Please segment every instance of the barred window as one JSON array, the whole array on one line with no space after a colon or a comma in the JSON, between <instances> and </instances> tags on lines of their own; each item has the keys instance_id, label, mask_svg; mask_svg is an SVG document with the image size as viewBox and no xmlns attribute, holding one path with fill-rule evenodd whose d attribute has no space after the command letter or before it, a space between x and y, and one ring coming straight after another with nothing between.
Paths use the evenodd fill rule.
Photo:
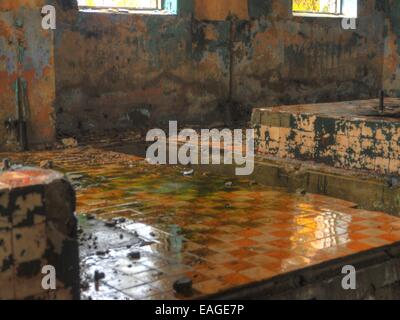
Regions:
<instances>
[{"instance_id":1,"label":"barred window","mask_svg":"<svg viewBox=\"0 0 400 320\"><path fill-rule=\"evenodd\" d=\"M165 11L172 13L176 13L177 0L78 0L78 5L81 10L100 10L109 9L119 11L154 11L158 12Z\"/></svg>"},{"instance_id":2,"label":"barred window","mask_svg":"<svg viewBox=\"0 0 400 320\"><path fill-rule=\"evenodd\" d=\"M345 17L357 17L357 0L293 0L293 13L296 15L310 15L323 16L327 15Z\"/></svg>"}]
</instances>

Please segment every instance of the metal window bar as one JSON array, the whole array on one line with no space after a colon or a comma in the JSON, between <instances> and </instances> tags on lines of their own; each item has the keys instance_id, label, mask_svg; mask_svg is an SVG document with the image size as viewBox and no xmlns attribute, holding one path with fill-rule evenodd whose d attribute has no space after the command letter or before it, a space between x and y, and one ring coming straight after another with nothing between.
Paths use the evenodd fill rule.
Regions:
<instances>
[{"instance_id":1,"label":"metal window bar","mask_svg":"<svg viewBox=\"0 0 400 320\"><path fill-rule=\"evenodd\" d=\"M320 9L317 11L296 10L293 11L297 13L313 14L317 14L336 15L342 15L343 13L343 11L342 0L330 0L328 1L333 1L333 5L332 6L329 2L328 5L329 8L333 7L334 9L334 10L326 12Z\"/></svg>"},{"instance_id":2,"label":"metal window bar","mask_svg":"<svg viewBox=\"0 0 400 320\"><path fill-rule=\"evenodd\" d=\"M336 0L336 12L338 15L342 15L343 13L343 7L342 0Z\"/></svg>"}]
</instances>

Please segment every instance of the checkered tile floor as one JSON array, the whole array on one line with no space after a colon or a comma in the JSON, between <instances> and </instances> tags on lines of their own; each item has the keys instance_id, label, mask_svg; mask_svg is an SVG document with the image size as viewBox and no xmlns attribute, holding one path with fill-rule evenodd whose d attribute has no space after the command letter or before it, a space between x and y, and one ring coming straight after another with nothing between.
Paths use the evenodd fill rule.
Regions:
<instances>
[{"instance_id":1,"label":"checkered tile floor","mask_svg":"<svg viewBox=\"0 0 400 320\"><path fill-rule=\"evenodd\" d=\"M195 172L194 176L187 177L182 174L183 168L150 166L135 157L121 156L94 149L75 149L68 151L28 154L17 160L35 163L50 157L58 168L63 169L77 186L77 210L82 215L90 213L106 220L117 217L125 217L125 222L118 224L115 231L137 235L143 242L137 249L142 254L139 260L131 262L126 257L131 249L125 245L112 247L106 255L90 255L83 260L86 274L91 274L100 267L108 275L97 288L90 287L85 295L95 299L107 299L109 291L117 299L180 299L193 298L216 293L242 285L267 280L275 276L318 264L332 259L346 256L400 241L400 219L382 213L356 209L353 203L318 195L288 194L282 190L258 185L246 180L231 180L221 177ZM193 294L189 297L178 295L173 289L173 282L183 277L193 279Z\"/></svg>"}]
</instances>

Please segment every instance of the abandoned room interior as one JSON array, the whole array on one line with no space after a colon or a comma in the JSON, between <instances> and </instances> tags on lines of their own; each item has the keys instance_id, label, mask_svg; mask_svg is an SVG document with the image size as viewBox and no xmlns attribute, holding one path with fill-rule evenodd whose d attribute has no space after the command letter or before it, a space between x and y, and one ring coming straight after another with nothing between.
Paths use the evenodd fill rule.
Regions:
<instances>
[{"instance_id":1,"label":"abandoned room interior","mask_svg":"<svg viewBox=\"0 0 400 320\"><path fill-rule=\"evenodd\" d=\"M400 298L400 0L0 0L0 300L194 300L198 299L391 300Z\"/></svg>"}]
</instances>

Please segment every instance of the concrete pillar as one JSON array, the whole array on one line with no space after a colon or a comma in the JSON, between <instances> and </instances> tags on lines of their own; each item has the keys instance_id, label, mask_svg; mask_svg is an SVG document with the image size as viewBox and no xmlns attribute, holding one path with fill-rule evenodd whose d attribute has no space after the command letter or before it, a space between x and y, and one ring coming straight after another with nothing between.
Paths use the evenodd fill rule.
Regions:
<instances>
[{"instance_id":1,"label":"concrete pillar","mask_svg":"<svg viewBox=\"0 0 400 320\"><path fill-rule=\"evenodd\" d=\"M79 260L77 234L77 221L74 215L75 207L75 193L68 181L59 173L47 170L28 168L20 168L0 172L0 299L79 299ZM48 289L46 285L51 285L51 278L53 274L50 270L54 270L56 276L55 289Z\"/></svg>"}]
</instances>

